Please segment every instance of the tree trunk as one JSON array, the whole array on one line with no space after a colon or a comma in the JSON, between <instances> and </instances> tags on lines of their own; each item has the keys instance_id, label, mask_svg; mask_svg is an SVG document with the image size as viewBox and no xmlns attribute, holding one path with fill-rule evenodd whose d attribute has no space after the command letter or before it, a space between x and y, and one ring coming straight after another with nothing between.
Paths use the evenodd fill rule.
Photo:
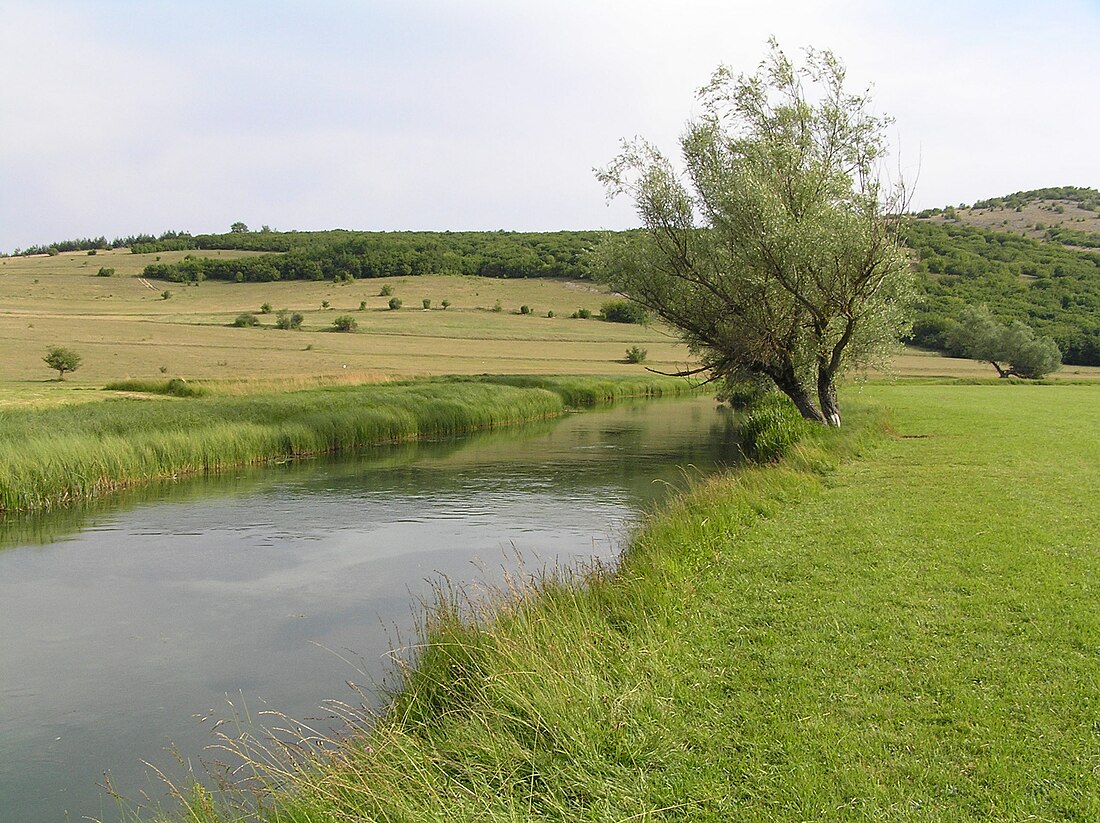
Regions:
<instances>
[{"instance_id":1,"label":"tree trunk","mask_svg":"<svg viewBox=\"0 0 1100 823\"><path fill-rule=\"evenodd\" d=\"M768 373L778 389L790 398L804 419L821 424L827 424L826 418L816 406L810 394L795 373L793 368L789 363L783 369Z\"/></svg>"},{"instance_id":2,"label":"tree trunk","mask_svg":"<svg viewBox=\"0 0 1100 823\"><path fill-rule=\"evenodd\" d=\"M819 370L818 379L818 396L821 412L827 425L838 428L842 425L835 385L832 378L832 373L825 370Z\"/></svg>"}]
</instances>

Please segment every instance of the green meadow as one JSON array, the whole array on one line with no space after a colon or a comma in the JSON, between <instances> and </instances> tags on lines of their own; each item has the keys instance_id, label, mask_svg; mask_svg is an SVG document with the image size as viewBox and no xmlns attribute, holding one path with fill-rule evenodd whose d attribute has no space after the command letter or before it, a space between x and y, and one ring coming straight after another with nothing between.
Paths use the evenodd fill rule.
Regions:
<instances>
[{"instance_id":1,"label":"green meadow","mask_svg":"<svg viewBox=\"0 0 1100 823\"><path fill-rule=\"evenodd\" d=\"M850 426L839 432L816 431L782 462L706 480L643 526L617 569L594 569L531 582L486 604L446 591L426 617L423 642L407 649L385 711L373 717L342 706L354 733L347 739L326 741L283 721L285 750L260 736L225 738L274 793L264 796L264 819L273 821L768 820L1094 820L1100 818L1100 668L1100 552L1100 386L872 384L848 395ZM236 820L236 812L200 789L186 795L188 821Z\"/></svg>"}]
</instances>

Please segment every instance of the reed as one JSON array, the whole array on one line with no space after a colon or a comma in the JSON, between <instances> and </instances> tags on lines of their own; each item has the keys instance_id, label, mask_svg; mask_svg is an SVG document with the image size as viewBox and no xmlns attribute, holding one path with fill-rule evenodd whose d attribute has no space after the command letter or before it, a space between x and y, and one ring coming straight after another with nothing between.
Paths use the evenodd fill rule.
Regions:
<instances>
[{"instance_id":1,"label":"reed","mask_svg":"<svg viewBox=\"0 0 1100 823\"><path fill-rule=\"evenodd\" d=\"M44 409L7 409L0 412L0 513L47 509L89 499L123 487L186 475L221 471L234 466L354 451L385 442L428 437L442 437L560 415L569 405L591 405L595 398L650 396L676 388L665 381L560 379L541 378L511 385L507 379L484 378L327 387L298 391L224 396L169 381L128 382L123 389L160 395L156 400L125 398Z\"/></svg>"}]
</instances>

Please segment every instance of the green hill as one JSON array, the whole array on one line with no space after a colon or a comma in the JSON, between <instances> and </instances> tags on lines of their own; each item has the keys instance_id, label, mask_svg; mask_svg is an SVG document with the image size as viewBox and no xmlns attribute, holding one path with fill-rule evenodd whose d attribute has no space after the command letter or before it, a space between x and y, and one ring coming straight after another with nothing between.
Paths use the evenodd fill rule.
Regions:
<instances>
[{"instance_id":1,"label":"green hill","mask_svg":"<svg viewBox=\"0 0 1100 823\"><path fill-rule=\"evenodd\" d=\"M1016 319L1055 339L1067 364L1100 366L1100 192L1093 188L1063 187L1020 192L966 206L927 210L916 215L905 227L905 240L913 250L920 294L911 342L934 350L946 350L946 331L963 306L984 304L1004 320Z\"/></svg>"}]
</instances>

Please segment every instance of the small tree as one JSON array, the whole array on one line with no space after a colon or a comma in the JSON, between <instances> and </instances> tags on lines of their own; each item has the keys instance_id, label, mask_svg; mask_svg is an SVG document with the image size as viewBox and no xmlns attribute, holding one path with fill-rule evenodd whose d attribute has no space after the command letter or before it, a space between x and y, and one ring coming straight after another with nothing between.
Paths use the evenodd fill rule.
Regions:
<instances>
[{"instance_id":1,"label":"small tree","mask_svg":"<svg viewBox=\"0 0 1100 823\"><path fill-rule=\"evenodd\" d=\"M268 314L272 312L272 307L270 303L266 302L261 305L260 310L261 314Z\"/></svg>"},{"instance_id":2,"label":"small tree","mask_svg":"<svg viewBox=\"0 0 1100 823\"><path fill-rule=\"evenodd\" d=\"M238 315L233 322L232 326L239 327L254 327L258 325L259 321L255 314L251 312L245 312Z\"/></svg>"},{"instance_id":3,"label":"small tree","mask_svg":"<svg viewBox=\"0 0 1100 823\"><path fill-rule=\"evenodd\" d=\"M51 369L56 369L59 373L58 381L61 381L65 372L70 372L74 371L81 365L82 359L80 355L70 349L58 346L48 347L47 355L43 359Z\"/></svg>"},{"instance_id":4,"label":"small tree","mask_svg":"<svg viewBox=\"0 0 1100 823\"><path fill-rule=\"evenodd\" d=\"M391 285L387 284L381 287L379 294L379 296L384 297L393 296L393 289Z\"/></svg>"},{"instance_id":5,"label":"small tree","mask_svg":"<svg viewBox=\"0 0 1100 823\"><path fill-rule=\"evenodd\" d=\"M342 315L337 317L333 321L333 326L335 331L342 332L353 332L357 327L357 321L350 315Z\"/></svg>"},{"instance_id":6,"label":"small tree","mask_svg":"<svg viewBox=\"0 0 1100 823\"><path fill-rule=\"evenodd\" d=\"M634 364L639 364L645 361L648 355L648 351L637 346L634 346L626 350L626 362Z\"/></svg>"},{"instance_id":7,"label":"small tree","mask_svg":"<svg viewBox=\"0 0 1100 823\"><path fill-rule=\"evenodd\" d=\"M243 222L238 221L233 223L230 228L231 233L244 233L248 232L248 226Z\"/></svg>"},{"instance_id":8,"label":"small tree","mask_svg":"<svg viewBox=\"0 0 1100 823\"><path fill-rule=\"evenodd\" d=\"M1005 325L996 320L986 306L976 307L969 306L962 310L958 322L947 331L947 346L949 353L992 364L1002 379L1013 376L1028 379L1039 379L1061 367L1061 352L1052 338L1037 336L1031 328L1018 321Z\"/></svg>"},{"instance_id":9,"label":"small tree","mask_svg":"<svg viewBox=\"0 0 1100 823\"><path fill-rule=\"evenodd\" d=\"M441 305L444 310L445 310L451 305L451 301L449 299L445 299L441 301Z\"/></svg>"},{"instance_id":10,"label":"small tree","mask_svg":"<svg viewBox=\"0 0 1100 823\"><path fill-rule=\"evenodd\" d=\"M422 306L424 310L430 310L432 302L430 298L423 298L422 302Z\"/></svg>"},{"instance_id":11,"label":"small tree","mask_svg":"<svg viewBox=\"0 0 1100 823\"><path fill-rule=\"evenodd\" d=\"M110 277L114 276L115 272L115 268L106 267L102 267L97 271L97 276L102 277Z\"/></svg>"},{"instance_id":12,"label":"small tree","mask_svg":"<svg viewBox=\"0 0 1100 823\"><path fill-rule=\"evenodd\" d=\"M388 304L390 310L399 310L402 305L402 300L397 297L391 297Z\"/></svg>"}]
</instances>

